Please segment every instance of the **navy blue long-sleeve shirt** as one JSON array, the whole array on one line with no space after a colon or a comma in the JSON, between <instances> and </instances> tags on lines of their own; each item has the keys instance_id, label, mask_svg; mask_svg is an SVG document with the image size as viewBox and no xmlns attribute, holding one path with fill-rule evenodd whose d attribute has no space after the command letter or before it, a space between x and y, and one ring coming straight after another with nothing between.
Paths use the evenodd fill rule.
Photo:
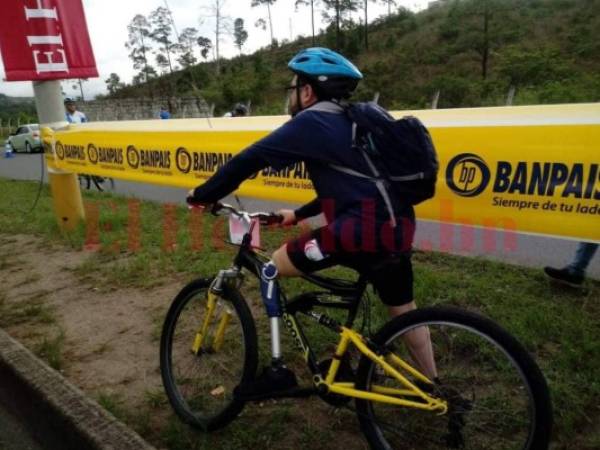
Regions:
<instances>
[{"instance_id":1,"label":"navy blue long-sleeve shirt","mask_svg":"<svg viewBox=\"0 0 600 450\"><path fill-rule=\"evenodd\" d=\"M381 195L372 181L335 170L331 165L346 167L362 173L368 173L363 155L352 144L352 124L340 106L330 102L321 102L301 112L289 121L265 137L244 150L233 158L212 177L194 190L194 199L199 202L214 203L234 191L245 180L263 168L270 166L276 170L280 170L295 163L304 161L318 198L295 211L297 218L305 218L323 212L329 224L338 229L346 219L354 219L359 223L357 235L365 225L379 227L389 220L389 214ZM412 221L415 215L411 206L394 204L395 215Z\"/></svg>"}]
</instances>

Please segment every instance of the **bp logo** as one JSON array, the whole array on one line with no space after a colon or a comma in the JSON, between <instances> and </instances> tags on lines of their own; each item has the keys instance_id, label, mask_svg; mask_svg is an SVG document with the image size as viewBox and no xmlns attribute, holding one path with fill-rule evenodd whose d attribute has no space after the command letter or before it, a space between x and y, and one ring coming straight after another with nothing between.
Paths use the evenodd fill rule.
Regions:
<instances>
[{"instance_id":1,"label":"bp logo","mask_svg":"<svg viewBox=\"0 0 600 450\"><path fill-rule=\"evenodd\" d=\"M127 147L127 161L131 168L136 169L137 169L140 163L140 157L139 153L136 148L132 145L131 145Z\"/></svg>"},{"instance_id":2,"label":"bp logo","mask_svg":"<svg viewBox=\"0 0 600 450\"><path fill-rule=\"evenodd\" d=\"M65 155L64 152L64 148L62 144L60 142L56 142L55 147L56 154L60 160L63 160Z\"/></svg>"},{"instance_id":3,"label":"bp logo","mask_svg":"<svg viewBox=\"0 0 600 450\"><path fill-rule=\"evenodd\" d=\"M192 163L192 159L189 152L183 147L177 149L175 158L177 167L180 172L185 173L189 173Z\"/></svg>"},{"instance_id":4,"label":"bp logo","mask_svg":"<svg viewBox=\"0 0 600 450\"><path fill-rule=\"evenodd\" d=\"M87 148L87 152L88 160L93 164L97 164L98 160L98 151L97 149L93 144L89 144Z\"/></svg>"},{"instance_id":5,"label":"bp logo","mask_svg":"<svg viewBox=\"0 0 600 450\"><path fill-rule=\"evenodd\" d=\"M458 195L466 197L472 197L478 195L485 190L490 180L490 171L485 161L475 154L468 153L464 153L456 156L449 162L446 171L446 181L450 189Z\"/></svg>"}]
</instances>

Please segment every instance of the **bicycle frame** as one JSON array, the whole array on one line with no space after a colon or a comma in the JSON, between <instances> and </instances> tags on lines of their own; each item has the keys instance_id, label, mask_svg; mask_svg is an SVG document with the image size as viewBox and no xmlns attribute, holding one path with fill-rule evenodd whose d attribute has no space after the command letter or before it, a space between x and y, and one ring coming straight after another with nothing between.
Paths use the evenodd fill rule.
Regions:
<instances>
[{"instance_id":1,"label":"bicycle frame","mask_svg":"<svg viewBox=\"0 0 600 450\"><path fill-rule=\"evenodd\" d=\"M304 274L303 278L316 285L325 289L325 291L305 293L292 299L289 304L282 291L283 321L293 336L313 376L313 384L318 392L335 394L372 401L397 405L445 414L448 410L448 403L430 395L411 382L403 372L426 384L434 384L428 378L397 355L386 349L376 345L351 328L367 285L366 279L361 275L356 283ZM232 279L238 284L242 279L242 269L246 269L258 278L264 261L251 247L251 230L245 234L231 269L220 271L208 294L207 316L195 338L192 350L197 355L213 318L216 302L216 298L222 287L222 283ZM382 368L385 373L396 380L403 388L399 389L376 385L372 387L372 391L356 389L354 383L335 381L342 359L351 345ZM300 325L295 316L299 311L340 334L340 339L327 374L322 374L313 351ZM313 312L314 305L329 308L346 309L350 312L344 327L327 316ZM223 335L231 314L226 311L219 321L211 349L218 352L223 340ZM321 297L334 295L342 298L335 301L323 301Z\"/></svg>"}]
</instances>

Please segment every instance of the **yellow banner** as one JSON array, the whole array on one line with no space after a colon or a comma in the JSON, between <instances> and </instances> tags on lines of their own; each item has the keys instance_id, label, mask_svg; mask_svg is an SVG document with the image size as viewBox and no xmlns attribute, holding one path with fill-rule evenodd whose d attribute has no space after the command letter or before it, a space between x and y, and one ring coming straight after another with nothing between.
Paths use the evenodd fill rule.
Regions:
<instances>
[{"instance_id":1,"label":"yellow banner","mask_svg":"<svg viewBox=\"0 0 600 450\"><path fill-rule=\"evenodd\" d=\"M431 132L440 159L440 171L435 198L417 206L417 214L420 219L600 242L600 104L563 105L393 112L395 118L410 114L421 119ZM74 125L53 133L46 129L44 140L47 145L49 166L55 169L149 183L190 188L202 183L237 153L286 121L286 116L271 117L229 118L97 123ZM301 203L311 200L315 194L304 164L300 163L278 172L268 168L241 185L238 193L245 196Z\"/></svg>"}]
</instances>

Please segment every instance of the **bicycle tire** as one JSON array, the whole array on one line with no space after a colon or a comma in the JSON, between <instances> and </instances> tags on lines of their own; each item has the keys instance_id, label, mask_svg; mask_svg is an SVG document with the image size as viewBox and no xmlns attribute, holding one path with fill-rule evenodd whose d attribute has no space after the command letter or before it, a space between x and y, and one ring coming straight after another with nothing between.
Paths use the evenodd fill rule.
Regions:
<instances>
[{"instance_id":1,"label":"bicycle tire","mask_svg":"<svg viewBox=\"0 0 600 450\"><path fill-rule=\"evenodd\" d=\"M397 317L385 324L372 339L376 345L388 347L405 333L420 326L428 326L434 348L447 346L458 353L458 374L448 386L453 389L453 382L463 390L453 390L452 398L461 399L464 405L470 391L473 399L469 406L462 410L463 429L473 433L485 434L490 432L487 426L478 425L472 421L482 417L485 423L486 414L495 413L495 408L522 408L516 394L524 394L532 402L523 408L529 416L527 430L523 430L517 418L501 413L497 422L488 422L499 428L506 423L506 428L517 428L513 434L493 437L482 436L472 437L466 448L507 448L548 449L552 425L552 409L547 384L538 366L522 345L506 331L487 318L457 308L435 307L419 309ZM374 402L356 399L357 414L363 432L372 449L453 448L456 440L448 439L449 433L441 426L432 426L436 416L433 412L424 413L412 408L396 407L393 414L386 412L385 420L378 418L384 415L374 412ZM382 381L386 376L377 373L377 365L364 355L360 360L356 378L357 389L369 390L373 380ZM471 368L466 361L495 366L500 376L498 384L489 383L490 370L477 372L482 379L477 383L477 377L466 380ZM520 391L508 381L510 364L514 366L524 386ZM505 386L512 391L508 405L492 394L493 389L501 389ZM436 364L448 367L450 358L435 351ZM482 343L494 344L489 348L472 344L475 337L483 338ZM406 430L407 426L423 427L422 436ZM495 353L506 356L508 361L492 360ZM401 423L394 432L389 421L398 419ZM388 435L397 434L397 444L391 445ZM519 439L518 443L504 447L509 439ZM439 376L444 384L444 374L438 365ZM449 415L439 423L449 424ZM441 329L456 327L446 334ZM377 407L383 410L388 407L380 403ZM473 332L465 338L460 333ZM411 421L409 414L417 418ZM489 404L494 406L486 412ZM478 412L479 404L483 415ZM410 439L416 443L411 446ZM459 381L464 376L464 383Z\"/></svg>"},{"instance_id":2,"label":"bicycle tire","mask_svg":"<svg viewBox=\"0 0 600 450\"><path fill-rule=\"evenodd\" d=\"M174 300L166 316L162 331L160 349L160 369L164 387L168 398L175 412L185 423L204 431L212 431L224 427L237 417L242 410L245 404L233 395L233 388L242 382L255 378L258 362L258 348L255 324L245 300L237 290L224 285L220 300L228 303L239 321L239 326L226 327L233 332L227 335L224 341L231 339L239 348L243 349L243 361L238 371L239 379L231 382L220 384L214 389L210 390L214 384L212 376L224 364L218 358L223 359L224 352L204 353L195 356L186 347L186 351L193 361L190 367L194 369L211 370L211 376L191 381L201 383L207 379L211 383L210 387L202 387L202 392L191 400L186 399L182 389L183 381L177 382L173 360L175 335L178 325L183 326L182 312L195 299L206 299L206 294L212 279L198 279L186 285ZM216 411L208 413L202 409L215 402L220 403ZM210 358L216 358L218 362L215 370L210 369ZM223 401L212 393L222 387ZM195 334L186 333L185 339L193 340ZM236 342L238 331L241 331L241 342ZM184 353L176 349L175 353L180 357ZM197 324L194 330L199 329ZM197 318L196 323L201 321Z\"/></svg>"}]
</instances>

